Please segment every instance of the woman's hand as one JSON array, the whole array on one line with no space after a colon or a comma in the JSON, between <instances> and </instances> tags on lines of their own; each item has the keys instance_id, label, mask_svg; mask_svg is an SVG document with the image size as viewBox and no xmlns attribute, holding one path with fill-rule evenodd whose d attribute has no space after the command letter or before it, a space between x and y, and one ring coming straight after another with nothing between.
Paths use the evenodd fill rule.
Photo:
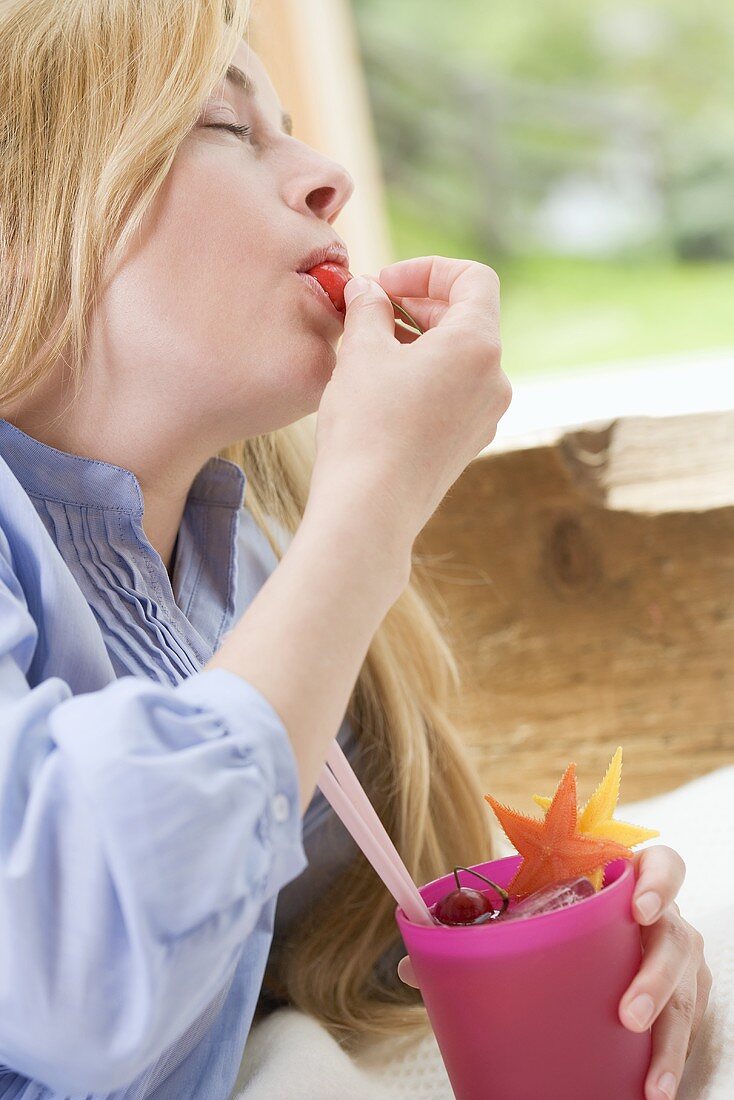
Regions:
<instances>
[{"instance_id":1,"label":"woman's hand","mask_svg":"<svg viewBox=\"0 0 734 1100\"><path fill-rule=\"evenodd\" d=\"M665 845L654 845L635 853L633 859L637 881L633 897L633 915L640 925L644 955L640 969L620 1002L620 1020L633 1031L644 1031L652 1023L653 1051L644 1100L665 1100L675 1097L686 1059L691 1050L706 1009L712 985L712 974L704 958L704 944L702 935L682 917L675 899L685 877L685 863L677 852ZM647 1017L636 1022L630 1011L639 996L643 999L639 1009L647 1009ZM646 903L644 911L639 905L640 900Z\"/></svg>"},{"instance_id":2,"label":"woman's hand","mask_svg":"<svg viewBox=\"0 0 734 1100\"><path fill-rule=\"evenodd\" d=\"M691 1050L706 1009L712 985L712 974L704 959L703 938L681 915L675 899L685 877L685 863L677 852L665 845L654 845L634 854L633 863L637 880L633 897L633 915L642 927L641 934L644 953L640 969L620 1002L620 1021L632 1031L644 1031L652 1022L653 1052L645 1089L645 1100L668 1100L676 1095L686 1059ZM408 985L418 987L409 956L405 956L398 964L398 976ZM647 998L648 1018L636 1022L629 1010L637 997ZM640 900L646 901L644 912L637 904ZM648 895L655 908L647 905Z\"/></svg>"},{"instance_id":3,"label":"woman's hand","mask_svg":"<svg viewBox=\"0 0 734 1100\"><path fill-rule=\"evenodd\" d=\"M489 267L476 261L429 256L400 261L381 270L379 280L368 278L362 291L356 278L346 283L344 331L335 366L320 400L316 426L316 455L308 496L325 499L327 509L338 486L365 509L379 512L398 533L399 541L410 547L447 492L470 462L494 439L498 424L512 400L510 383L501 368L499 276ZM405 341L396 335L395 310L388 294L403 301L425 333Z\"/></svg>"}]
</instances>

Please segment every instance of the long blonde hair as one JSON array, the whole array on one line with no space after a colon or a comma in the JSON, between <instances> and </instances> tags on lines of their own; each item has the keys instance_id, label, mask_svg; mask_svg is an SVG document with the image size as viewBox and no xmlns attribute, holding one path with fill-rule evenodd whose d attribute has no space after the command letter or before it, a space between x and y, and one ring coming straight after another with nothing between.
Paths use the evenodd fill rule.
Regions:
<instances>
[{"instance_id":1,"label":"long blonde hair","mask_svg":"<svg viewBox=\"0 0 734 1100\"><path fill-rule=\"evenodd\" d=\"M76 382L81 384L88 320L103 284L107 263L113 268L154 199L212 87L220 81L250 22L249 0L5 0L0 17L0 406L22 399L63 360ZM364 748L363 783L413 877L422 883L463 865L492 858L492 832L477 779L450 715L462 683L422 563L414 556L411 581L375 633L346 712ZM419 993L394 978L388 983L377 974L376 961L400 942L392 898L360 852L340 879L301 917L268 965L264 989L318 1018L346 1046L369 1034L408 1033L428 1026ZM286 427L224 448L220 455L240 464L247 475L247 505L279 558L282 552L267 523L272 519L293 534L304 512L315 454L312 417Z\"/></svg>"}]
</instances>

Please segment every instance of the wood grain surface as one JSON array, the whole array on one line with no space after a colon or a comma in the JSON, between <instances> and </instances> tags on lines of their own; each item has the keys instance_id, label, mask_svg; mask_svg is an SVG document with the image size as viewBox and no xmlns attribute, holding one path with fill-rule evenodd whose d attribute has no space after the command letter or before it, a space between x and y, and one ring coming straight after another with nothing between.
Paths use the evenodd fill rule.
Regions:
<instances>
[{"instance_id":1,"label":"wood grain surface","mask_svg":"<svg viewBox=\"0 0 734 1100\"><path fill-rule=\"evenodd\" d=\"M487 792L522 811L540 814L531 794L552 795L568 762L576 761L579 803L587 800L619 744L624 750L620 803L657 795L734 760L734 411L663 419L630 418L489 448L468 466L414 544L417 574L428 580L459 659L463 684L456 715Z\"/></svg>"}]
</instances>

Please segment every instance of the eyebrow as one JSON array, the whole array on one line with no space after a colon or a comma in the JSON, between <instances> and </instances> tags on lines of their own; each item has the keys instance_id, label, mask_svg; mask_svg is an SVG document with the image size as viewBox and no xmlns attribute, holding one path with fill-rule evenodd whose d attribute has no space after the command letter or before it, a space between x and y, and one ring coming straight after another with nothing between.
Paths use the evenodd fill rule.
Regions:
<instances>
[{"instance_id":1,"label":"eyebrow","mask_svg":"<svg viewBox=\"0 0 734 1100\"><path fill-rule=\"evenodd\" d=\"M233 65L229 65L226 72L226 80L230 81L241 89L249 97L256 95L256 87L254 82L240 69ZM282 123L282 127L285 133L292 136L293 126L292 116L288 112L283 112L281 117Z\"/></svg>"}]
</instances>

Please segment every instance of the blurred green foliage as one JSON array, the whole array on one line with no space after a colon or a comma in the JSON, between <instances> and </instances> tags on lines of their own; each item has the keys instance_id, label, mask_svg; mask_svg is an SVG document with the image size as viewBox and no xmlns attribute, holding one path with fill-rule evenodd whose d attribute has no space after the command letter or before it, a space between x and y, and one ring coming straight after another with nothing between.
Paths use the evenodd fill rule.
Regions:
<instances>
[{"instance_id":1,"label":"blurred green foliage","mask_svg":"<svg viewBox=\"0 0 734 1100\"><path fill-rule=\"evenodd\" d=\"M510 377L583 367L638 357L671 355L734 346L734 265L717 263L673 263L663 260L596 260L551 256L497 259L482 253L467 236L446 231L438 221L431 224L409 203L389 195L388 208L397 258L432 254L473 258L494 266L501 278L503 361Z\"/></svg>"},{"instance_id":2,"label":"blurred green foliage","mask_svg":"<svg viewBox=\"0 0 734 1100\"><path fill-rule=\"evenodd\" d=\"M731 89L734 54L734 5L715 0L594 0L452 1L450 6L415 0L353 0L388 190L389 212L397 256L438 254L470 256L496 267L503 279L503 329L507 364L515 373L734 345L734 101Z\"/></svg>"},{"instance_id":3,"label":"blurred green foliage","mask_svg":"<svg viewBox=\"0 0 734 1100\"><path fill-rule=\"evenodd\" d=\"M719 0L599 0L522 0L452 0L451 6L413 0L353 0L359 26L381 30L397 38L416 38L430 51L459 65L490 64L494 72L555 84L577 81L587 88L625 87L646 89L668 103L679 116L697 117L701 109L731 103L731 63L734 44L734 7Z\"/></svg>"}]
</instances>

